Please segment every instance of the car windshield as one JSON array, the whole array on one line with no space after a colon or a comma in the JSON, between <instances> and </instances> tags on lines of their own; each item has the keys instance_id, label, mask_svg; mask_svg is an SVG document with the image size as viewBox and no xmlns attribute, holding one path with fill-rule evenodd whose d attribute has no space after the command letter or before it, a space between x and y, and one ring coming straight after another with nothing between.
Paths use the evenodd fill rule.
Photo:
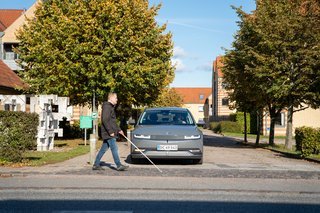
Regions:
<instances>
[{"instance_id":1,"label":"car windshield","mask_svg":"<svg viewBox=\"0 0 320 213\"><path fill-rule=\"evenodd\" d=\"M144 112L140 120L139 124L142 125L195 125L194 121L191 115L188 111L170 110L149 110Z\"/></svg>"}]
</instances>

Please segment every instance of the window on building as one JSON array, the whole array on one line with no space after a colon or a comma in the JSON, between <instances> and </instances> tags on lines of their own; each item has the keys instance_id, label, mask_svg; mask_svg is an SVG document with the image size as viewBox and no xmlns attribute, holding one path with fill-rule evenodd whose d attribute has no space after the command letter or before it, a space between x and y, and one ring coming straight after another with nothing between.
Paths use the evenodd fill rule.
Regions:
<instances>
[{"instance_id":1,"label":"window on building","mask_svg":"<svg viewBox=\"0 0 320 213\"><path fill-rule=\"evenodd\" d=\"M9 52L5 53L5 59L8 60L12 60L16 59L15 56L14 52Z\"/></svg>"},{"instance_id":2,"label":"window on building","mask_svg":"<svg viewBox=\"0 0 320 213\"><path fill-rule=\"evenodd\" d=\"M10 111L10 104L5 104L4 107L5 111Z\"/></svg>"},{"instance_id":3,"label":"window on building","mask_svg":"<svg viewBox=\"0 0 320 213\"><path fill-rule=\"evenodd\" d=\"M202 100L204 99L204 95L202 94L201 93L199 97L201 101Z\"/></svg>"},{"instance_id":4,"label":"window on building","mask_svg":"<svg viewBox=\"0 0 320 213\"><path fill-rule=\"evenodd\" d=\"M203 106L199 106L198 109L199 112L203 112L204 111L204 107Z\"/></svg>"},{"instance_id":5,"label":"window on building","mask_svg":"<svg viewBox=\"0 0 320 213\"><path fill-rule=\"evenodd\" d=\"M7 43L3 45L3 56L5 60L14 60L18 58L18 54L16 54L13 50L14 48L18 46L18 44L14 43Z\"/></svg>"},{"instance_id":6,"label":"window on building","mask_svg":"<svg viewBox=\"0 0 320 213\"><path fill-rule=\"evenodd\" d=\"M228 106L229 104L229 99L227 98L223 98L222 101L222 105L224 106Z\"/></svg>"},{"instance_id":7,"label":"window on building","mask_svg":"<svg viewBox=\"0 0 320 213\"><path fill-rule=\"evenodd\" d=\"M285 126L285 113L283 112L281 113L276 117L275 121L275 125L280 126Z\"/></svg>"}]
</instances>

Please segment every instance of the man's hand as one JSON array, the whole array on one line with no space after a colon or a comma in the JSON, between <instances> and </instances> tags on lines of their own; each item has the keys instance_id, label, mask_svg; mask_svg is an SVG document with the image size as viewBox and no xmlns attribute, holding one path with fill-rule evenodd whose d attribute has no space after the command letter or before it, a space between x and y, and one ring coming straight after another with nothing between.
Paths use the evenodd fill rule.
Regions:
<instances>
[{"instance_id":1,"label":"man's hand","mask_svg":"<svg viewBox=\"0 0 320 213\"><path fill-rule=\"evenodd\" d=\"M121 129L119 132L119 134L124 135L124 133Z\"/></svg>"}]
</instances>

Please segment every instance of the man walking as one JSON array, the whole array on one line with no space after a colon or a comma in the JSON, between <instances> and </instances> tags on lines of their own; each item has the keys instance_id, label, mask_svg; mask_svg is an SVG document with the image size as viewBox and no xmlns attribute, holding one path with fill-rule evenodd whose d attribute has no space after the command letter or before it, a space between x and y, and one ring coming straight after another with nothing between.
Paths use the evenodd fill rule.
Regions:
<instances>
[{"instance_id":1,"label":"man walking","mask_svg":"<svg viewBox=\"0 0 320 213\"><path fill-rule=\"evenodd\" d=\"M118 101L116 93L109 93L108 96L108 101L103 102L101 121L101 134L103 141L103 143L97 155L92 169L95 170L103 170L103 169L100 165L100 161L102 157L109 148L111 149L112 155L118 171L122 171L127 170L129 166L121 164L118 152L118 147L116 142L116 138L117 138L119 134L124 134L122 130L119 127L116 122L116 116L115 111L114 109Z\"/></svg>"}]
</instances>

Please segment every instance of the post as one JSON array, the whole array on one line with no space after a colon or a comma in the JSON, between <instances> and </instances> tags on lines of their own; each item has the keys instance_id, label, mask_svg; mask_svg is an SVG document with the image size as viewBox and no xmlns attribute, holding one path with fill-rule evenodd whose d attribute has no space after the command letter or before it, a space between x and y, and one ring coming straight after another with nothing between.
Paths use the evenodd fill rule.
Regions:
<instances>
[{"instance_id":1,"label":"post","mask_svg":"<svg viewBox=\"0 0 320 213\"><path fill-rule=\"evenodd\" d=\"M127 139L128 137L131 141L132 138L131 135L131 133L132 135L131 130L127 130ZM132 146L131 145L129 141L127 140L128 147Z\"/></svg>"},{"instance_id":2,"label":"post","mask_svg":"<svg viewBox=\"0 0 320 213\"><path fill-rule=\"evenodd\" d=\"M96 107L95 101L96 103L95 98L95 92L93 95L92 111L92 116L97 112ZM93 119L93 134L96 135L96 119Z\"/></svg>"},{"instance_id":3,"label":"post","mask_svg":"<svg viewBox=\"0 0 320 213\"><path fill-rule=\"evenodd\" d=\"M92 113L93 127L93 134L90 134L90 164L93 165L94 163L96 150L97 132L96 126L97 122L93 115L96 115L97 113L95 102L95 93L93 94L92 109Z\"/></svg>"},{"instance_id":4,"label":"post","mask_svg":"<svg viewBox=\"0 0 320 213\"><path fill-rule=\"evenodd\" d=\"M94 134L90 134L90 164L92 165L94 164L96 149L96 135Z\"/></svg>"},{"instance_id":5,"label":"post","mask_svg":"<svg viewBox=\"0 0 320 213\"><path fill-rule=\"evenodd\" d=\"M88 144L86 143L87 141L87 128L85 128L85 146Z\"/></svg>"}]
</instances>

